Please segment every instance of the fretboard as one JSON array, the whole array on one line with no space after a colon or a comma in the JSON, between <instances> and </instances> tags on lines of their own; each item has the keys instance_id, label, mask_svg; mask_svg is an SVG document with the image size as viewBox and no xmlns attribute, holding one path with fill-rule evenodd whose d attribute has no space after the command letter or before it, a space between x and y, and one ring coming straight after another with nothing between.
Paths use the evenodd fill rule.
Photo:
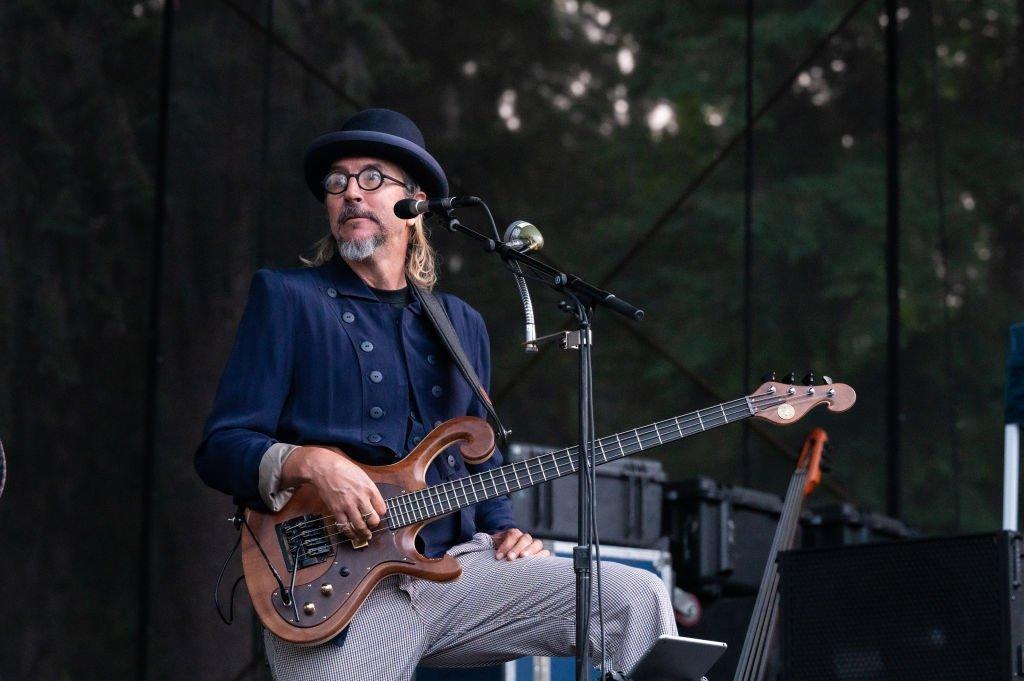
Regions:
<instances>
[{"instance_id":1,"label":"fretboard","mask_svg":"<svg viewBox=\"0 0 1024 681\"><path fill-rule=\"evenodd\" d=\"M390 498L387 516L392 529L448 514L468 506L575 473L579 467L579 446L554 451L420 490ZM598 439L594 443L594 461L599 465L753 416L757 410L749 396L735 400Z\"/></svg>"}]
</instances>

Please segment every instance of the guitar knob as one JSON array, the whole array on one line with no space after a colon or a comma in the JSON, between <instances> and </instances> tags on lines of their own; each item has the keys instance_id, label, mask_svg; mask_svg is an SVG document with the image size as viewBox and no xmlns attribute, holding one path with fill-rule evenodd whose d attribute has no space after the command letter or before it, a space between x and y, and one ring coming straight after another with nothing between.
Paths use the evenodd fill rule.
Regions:
<instances>
[{"instance_id":1,"label":"guitar knob","mask_svg":"<svg viewBox=\"0 0 1024 681\"><path fill-rule=\"evenodd\" d=\"M813 370L810 370L803 380L804 385L811 386L815 385L816 376Z\"/></svg>"},{"instance_id":2,"label":"guitar knob","mask_svg":"<svg viewBox=\"0 0 1024 681\"><path fill-rule=\"evenodd\" d=\"M784 383L791 384L795 384L796 380L796 375L795 371L791 371L782 379Z\"/></svg>"},{"instance_id":3,"label":"guitar knob","mask_svg":"<svg viewBox=\"0 0 1024 681\"><path fill-rule=\"evenodd\" d=\"M311 602L304 603L303 610L304 614L308 616L312 616L316 613L316 608L315 604Z\"/></svg>"}]
</instances>

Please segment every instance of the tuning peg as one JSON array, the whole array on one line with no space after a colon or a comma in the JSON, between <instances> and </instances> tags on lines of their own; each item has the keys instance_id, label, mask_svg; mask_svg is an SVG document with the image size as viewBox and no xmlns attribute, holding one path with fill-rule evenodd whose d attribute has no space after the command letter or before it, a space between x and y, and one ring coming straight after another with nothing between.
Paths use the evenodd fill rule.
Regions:
<instances>
[{"instance_id":1,"label":"tuning peg","mask_svg":"<svg viewBox=\"0 0 1024 681\"><path fill-rule=\"evenodd\" d=\"M776 372L772 371L765 374L762 378L762 382L772 382L776 381Z\"/></svg>"},{"instance_id":2,"label":"tuning peg","mask_svg":"<svg viewBox=\"0 0 1024 681\"><path fill-rule=\"evenodd\" d=\"M795 371L791 371L781 380L788 384L795 384L796 380L796 376Z\"/></svg>"},{"instance_id":3,"label":"tuning peg","mask_svg":"<svg viewBox=\"0 0 1024 681\"><path fill-rule=\"evenodd\" d=\"M830 376L824 375L826 376L822 376L822 379L826 385L833 385L833 381Z\"/></svg>"},{"instance_id":4,"label":"tuning peg","mask_svg":"<svg viewBox=\"0 0 1024 681\"><path fill-rule=\"evenodd\" d=\"M810 370L805 376L803 380L803 385L811 386L815 385L816 376L813 370Z\"/></svg>"}]
</instances>

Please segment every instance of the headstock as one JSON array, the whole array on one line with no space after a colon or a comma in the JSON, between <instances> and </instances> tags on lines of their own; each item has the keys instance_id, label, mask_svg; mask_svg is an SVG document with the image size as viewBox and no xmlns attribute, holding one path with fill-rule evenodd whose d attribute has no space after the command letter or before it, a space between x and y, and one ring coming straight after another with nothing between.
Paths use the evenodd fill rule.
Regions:
<instances>
[{"instance_id":1,"label":"headstock","mask_svg":"<svg viewBox=\"0 0 1024 681\"><path fill-rule=\"evenodd\" d=\"M820 404L827 404L830 411L841 412L848 410L856 402L856 393L850 385L835 383L827 376L823 376L824 385L813 385L814 372L810 372L806 378L808 385L795 385L795 372L786 377L787 382L768 380L747 397L755 411L754 417L770 421L779 425L787 425L798 421L811 409Z\"/></svg>"},{"instance_id":2,"label":"headstock","mask_svg":"<svg viewBox=\"0 0 1024 681\"><path fill-rule=\"evenodd\" d=\"M807 470L807 477L804 489L804 497L809 496L821 481L822 461L824 447L828 441L827 433L821 428L816 427L811 430L805 439L797 465L797 470Z\"/></svg>"}]
</instances>

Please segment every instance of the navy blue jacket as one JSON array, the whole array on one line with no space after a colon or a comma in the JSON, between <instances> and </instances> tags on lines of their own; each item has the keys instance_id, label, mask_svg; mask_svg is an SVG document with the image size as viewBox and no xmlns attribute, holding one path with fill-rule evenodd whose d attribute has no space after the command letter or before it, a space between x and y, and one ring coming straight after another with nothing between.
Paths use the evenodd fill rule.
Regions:
<instances>
[{"instance_id":1,"label":"navy blue jacket","mask_svg":"<svg viewBox=\"0 0 1024 681\"><path fill-rule=\"evenodd\" d=\"M373 465L391 464L405 456L429 430L445 420L462 415L483 416L485 411L456 367L415 299L397 319L388 303L381 302L337 254L329 263L315 268L259 270L254 277L242 321L194 462L205 484L234 496L237 503L265 510L258 488L260 461L272 443L336 445L358 462ZM421 533L427 555L438 556L454 544L469 539L475 531L494 532L515 526L509 498L500 496L430 523ZM438 294L476 371L487 388L490 371L489 340L481 315L454 295ZM500 451L481 465L466 465L455 445L436 458L426 474L430 485L502 465Z\"/></svg>"}]
</instances>

